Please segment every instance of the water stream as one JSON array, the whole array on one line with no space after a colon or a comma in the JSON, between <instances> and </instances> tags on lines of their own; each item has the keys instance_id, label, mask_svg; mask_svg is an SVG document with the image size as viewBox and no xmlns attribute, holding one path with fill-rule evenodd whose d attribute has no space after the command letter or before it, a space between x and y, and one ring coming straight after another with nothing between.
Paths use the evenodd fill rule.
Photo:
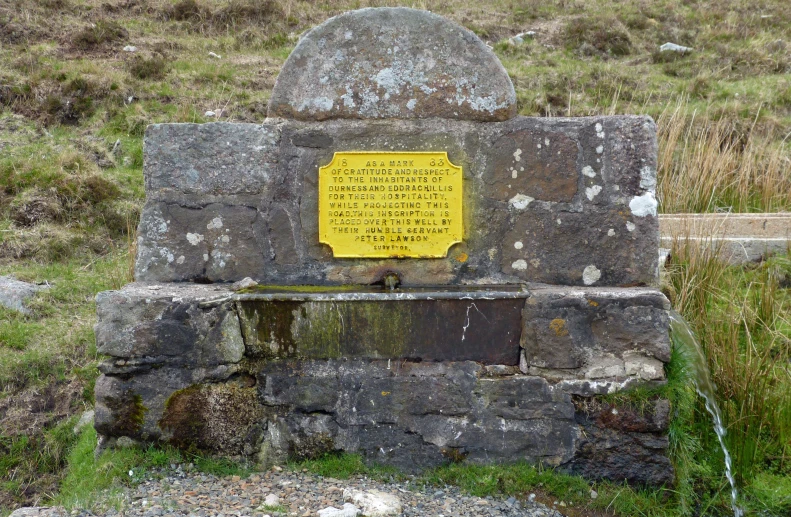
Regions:
<instances>
[{"instance_id":1,"label":"water stream","mask_svg":"<svg viewBox=\"0 0 791 517\"><path fill-rule=\"evenodd\" d=\"M725 458L726 475L731 487L731 504L735 517L743 517L743 511L738 505L738 493L732 469L732 459L724 441L726 430L723 424L721 412L715 398L715 386L711 379L707 361L701 346L686 321L677 312L670 310L671 332L675 340L685 345L688 359L693 372L693 378L697 392L705 401L705 407L712 417L715 431Z\"/></svg>"}]
</instances>

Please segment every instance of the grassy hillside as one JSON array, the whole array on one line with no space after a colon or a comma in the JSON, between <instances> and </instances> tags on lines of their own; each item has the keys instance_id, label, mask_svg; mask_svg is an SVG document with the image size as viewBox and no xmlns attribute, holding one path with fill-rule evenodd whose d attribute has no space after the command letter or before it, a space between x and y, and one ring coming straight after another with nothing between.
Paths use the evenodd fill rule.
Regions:
<instances>
[{"instance_id":1,"label":"grassy hillside","mask_svg":"<svg viewBox=\"0 0 791 517\"><path fill-rule=\"evenodd\" d=\"M0 0L0 273L53 285L34 300L30 317L0 310L0 508L45 501L55 493L74 437L69 418L92 404L92 385L98 373L93 333L95 292L118 287L130 280L130 251L142 199L142 134L152 122L262 121L277 72L301 33L341 11L367 6L400 5L430 9L471 29L492 46L515 81L520 114L540 117L644 112L655 117L660 127L659 197L662 211L791 211L791 3L786 0L664 0L580 1L498 0L482 3L453 0L397 2L274 0ZM706 344L714 371L724 386L722 398L734 401L726 412L735 444L742 435L754 445L743 453L741 482L755 495L791 475L791 414L766 414L743 377L770 379L762 393L782 403L791 380L783 365L790 346L788 270L784 262L752 268L727 268L690 257L679 261L671 278L677 307L693 320ZM694 406L676 438L678 457L684 457L685 501L672 508L701 509L704 500L723 512L721 465L701 406ZM771 512L791 511L791 488L772 494ZM687 54L660 53L658 46L669 41L695 49ZM536 33L515 44L512 36L528 31Z\"/></svg>"}]
</instances>

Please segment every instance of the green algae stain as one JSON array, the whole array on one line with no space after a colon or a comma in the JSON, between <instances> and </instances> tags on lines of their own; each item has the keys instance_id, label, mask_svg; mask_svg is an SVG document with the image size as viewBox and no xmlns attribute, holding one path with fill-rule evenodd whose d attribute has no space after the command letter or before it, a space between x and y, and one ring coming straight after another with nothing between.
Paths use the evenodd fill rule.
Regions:
<instances>
[{"instance_id":1,"label":"green algae stain","mask_svg":"<svg viewBox=\"0 0 791 517\"><path fill-rule=\"evenodd\" d=\"M416 324L414 310L411 304L391 301L319 301L315 302L263 301L239 301L238 305L248 357L270 359L303 359L307 358L324 359L345 357L396 358L409 356L410 348L409 336L414 334L412 327Z\"/></svg>"},{"instance_id":2,"label":"green algae stain","mask_svg":"<svg viewBox=\"0 0 791 517\"><path fill-rule=\"evenodd\" d=\"M364 285L352 284L348 285L321 286L311 285L258 285L236 291L240 294L273 293L281 292L288 293L326 293L345 292L370 290L370 286Z\"/></svg>"},{"instance_id":3,"label":"green algae stain","mask_svg":"<svg viewBox=\"0 0 791 517\"><path fill-rule=\"evenodd\" d=\"M138 435L144 424L145 415L148 410L143 404L141 395L129 392L120 397L109 397L105 400L105 404L111 412L113 416L113 435L134 437Z\"/></svg>"},{"instance_id":4,"label":"green algae stain","mask_svg":"<svg viewBox=\"0 0 791 517\"><path fill-rule=\"evenodd\" d=\"M297 344L292 334L291 329L294 318L294 311L300 310L301 302L276 301L247 301L238 303L242 332L245 344L246 355L253 358L278 358L297 357Z\"/></svg>"}]
</instances>

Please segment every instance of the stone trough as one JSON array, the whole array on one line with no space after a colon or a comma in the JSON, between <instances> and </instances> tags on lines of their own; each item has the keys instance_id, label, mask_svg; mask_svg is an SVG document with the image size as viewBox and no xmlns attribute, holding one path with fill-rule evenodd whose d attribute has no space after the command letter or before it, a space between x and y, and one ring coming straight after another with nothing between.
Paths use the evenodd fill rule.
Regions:
<instances>
[{"instance_id":1,"label":"stone trough","mask_svg":"<svg viewBox=\"0 0 791 517\"><path fill-rule=\"evenodd\" d=\"M329 20L302 37L281 71L263 124L161 124L148 127L145 139L146 202L139 225L135 283L98 295L97 349L106 356L96 387L96 427L106 445L121 437L166 443L269 464L343 450L411 471L451 462L489 463L522 460L549 465L586 476L657 485L674 481L667 453L668 402L656 397L643 412L613 405L600 397L628 387L663 384L670 355L667 299L657 290L659 237L655 198L656 127L647 116L544 119L517 117L513 85L496 57L474 34L438 16L409 8L356 10Z\"/></svg>"}]
</instances>

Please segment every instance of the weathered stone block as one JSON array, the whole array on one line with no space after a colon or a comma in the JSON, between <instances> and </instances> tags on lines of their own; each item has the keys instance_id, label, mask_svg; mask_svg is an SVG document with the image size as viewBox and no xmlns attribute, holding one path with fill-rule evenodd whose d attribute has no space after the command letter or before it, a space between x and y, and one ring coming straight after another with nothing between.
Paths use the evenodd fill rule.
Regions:
<instances>
[{"instance_id":1,"label":"weathered stone block","mask_svg":"<svg viewBox=\"0 0 791 517\"><path fill-rule=\"evenodd\" d=\"M502 267L504 272L525 280L565 285L593 285L612 286L649 285L655 282L657 261L656 245L653 239L645 239L642 232L653 234L657 228L655 219L642 219L634 222L621 210L606 210L590 209L579 212L566 211L558 207L547 207L536 205L524 209L515 219L512 229L505 234L502 250Z\"/></svg>"},{"instance_id":2,"label":"weathered stone block","mask_svg":"<svg viewBox=\"0 0 791 517\"><path fill-rule=\"evenodd\" d=\"M200 366L211 366L238 362L242 359L245 349L238 318L230 302L211 303L229 296L231 292L225 289L212 286L190 285L157 285L129 284L119 291L107 291L97 294L97 307L98 321L95 329L98 352L116 358L125 359L149 357L167 362Z\"/></svg>"},{"instance_id":3,"label":"weathered stone block","mask_svg":"<svg viewBox=\"0 0 791 517\"><path fill-rule=\"evenodd\" d=\"M667 433L670 417L670 402L659 398L643 410L597 403L579 401L575 404L577 408L577 420L584 430L577 454L573 460L562 467L566 471L592 479L604 479L652 486L671 485L674 480L674 469L667 455L669 444Z\"/></svg>"},{"instance_id":4,"label":"weathered stone block","mask_svg":"<svg viewBox=\"0 0 791 517\"><path fill-rule=\"evenodd\" d=\"M577 438L573 407L569 396L548 384L544 379L519 375L497 378L482 377L483 370L478 364L470 362L423 363L351 360L331 361L277 361L266 364L258 374L263 403L284 411L288 437L284 442L292 442L319 430L329 436L334 448L358 452L371 459L397 465L410 471L462 458L476 462L526 460L558 465L572 458Z\"/></svg>"},{"instance_id":5,"label":"weathered stone block","mask_svg":"<svg viewBox=\"0 0 791 517\"><path fill-rule=\"evenodd\" d=\"M199 196L259 195L266 196L271 188L277 175L280 127L272 124L246 124L209 123L205 124L152 124L145 130L144 167L146 192L149 199L168 200L168 196L194 195Z\"/></svg>"},{"instance_id":6,"label":"weathered stone block","mask_svg":"<svg viewBox=\"0 0 791 517\"><path fill-rule=\"evenodd\" d=\"M577 288L548 286L531 290L531 297L527 300L523 316L524 328L521 341L528 366L542 369L563 370L572 377L591 379L611 379L635 377L646 380L659 380L664 378L663 363L670 360L669 320L667 312L669 303L663 294L656 289L638 288Z\"/></svg>"},{"instance_id":7,"label":"weathered stone block","mask_svg":"<svg viewBox=\"0 0 791 517\"><path fill-rule=\"evenodd\" d=\"M193 208L171 203L148 201L142 213L138 234L138 249L134 275L138 281L176 281L221 282L237 281L253 273L258 279L269 261L268 251L270 247L267 232L265 217L254 207L238 205L211 204L200 208Z\"/></svg>"},{"instance_id":8,"label":"weathered stone block","mask_svg":"<svg viewBox=\"0 0 791 517\"><path fill-rule=\"evenodd\" d=\"M242 455L249 456L257 452L264 433L265 408L258 401L257 390L251 386L239 385L235 383L214 383L194 385L171 394L167 401L161 418L157 424L162 431L161 439L173 445L185 448L195 447L228 455Z\"/></svg>"},{"instance_id":9,"label":"weathered stone block","mask_svg":"<svg viewBox=\"0 0 791 517\"><path fill-rule=\"evenodd\" d=\"M238 370L237 365L221 365L210 369L206 368L153 367L137 370L134 375L103 374L97 379L95 391L96 395L95 408L95 426L98 432L106 436L115 437L125 436L148 441L167 440L171 436L160 427L160 421L165 414L168 402L174 393L202 383L215 383L229 380ZM112 365L104 365L103 370L112 372ZM195 418L204 418L198 414Z\"/></svg>"},{"instance_id":10,"label":"weathered stone block","mask_svg":"<svg viewBox=\"0 0 791 517\"><path fill-rule=\"evenodd\" d=\"M335 118L425 118L434 117L486 121L505 120L516 115L516 96L508 74L492 51L473 33L440 16L425 11L403 8L378 8L353 11L331 18L302 37L278 76L268 107L268 116L310 120L323 120Z\"/></svg>"},{"instance_id":11,"label":"weathered stone block","mask_svg":"<svg viewBox=\"0 0 791 517\"><path fill-rule=\"evenodd\" d=\"M516 118L500 126L491 146L486 147L495 159L488 160L484 179L486 195L507 202L509 217L502 239L500 259L503 272L526 281L571 285L595 285L618 286L652 284L657 280L657 248L659 236L654 195L656 180L656 140L654 122L648 117L593 117L589 119L566 119L549 123L541 119Z\"/></svg>"},{"instance_id":12,"label":"weathered stone block","mask_svg":"<svg viewBox=\"0 0 791 517\"><path fill-rule=\"evenodd\" d=\"M491 195L502 202L517 198L514 204L519 202L519 196L523 196L523 203L530 199L537 199L550 202L572 202L577 194L580 181L580 174L577 168L578 155L580 154L579 143L562 132L544 131L540 129L518 129L511 132L506 132L496 139L492 148L494 172L487 179Z\"/></svg>"}]
</instances>

